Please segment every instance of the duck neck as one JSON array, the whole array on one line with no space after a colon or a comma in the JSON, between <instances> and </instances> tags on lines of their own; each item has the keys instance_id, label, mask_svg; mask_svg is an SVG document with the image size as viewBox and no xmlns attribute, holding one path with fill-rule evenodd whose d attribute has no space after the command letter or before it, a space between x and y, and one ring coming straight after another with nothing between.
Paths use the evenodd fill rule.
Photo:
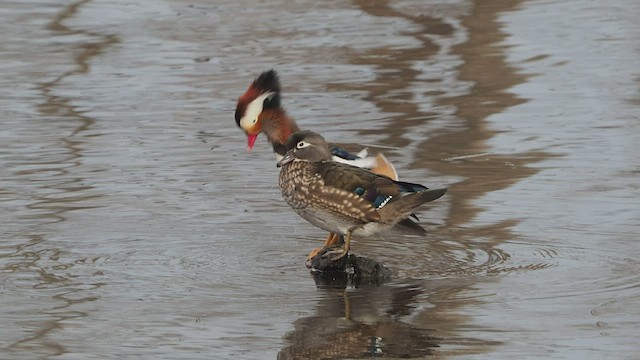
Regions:
<instances>
[{"instance_id":1,"label":"duck neck","mask_svg":"<svg viewBox=\"0 0 640 360\"><path fill-rule=\"evenodd\" d=\"M285 156L286 150L285 144L291 134L299 130L299 128L293 119L287 115L284 109L280 108L276 109L263 110L262 129L269 141L272 145L275 153L281 156Z\"/></svg>"}]
</instances>

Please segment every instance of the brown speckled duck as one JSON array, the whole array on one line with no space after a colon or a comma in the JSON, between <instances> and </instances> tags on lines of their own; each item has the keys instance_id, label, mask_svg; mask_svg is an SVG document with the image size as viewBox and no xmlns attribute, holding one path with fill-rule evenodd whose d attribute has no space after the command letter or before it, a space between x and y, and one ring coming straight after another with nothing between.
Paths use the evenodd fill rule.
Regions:
<instances>
[{"instance_id":1,"label":"brown speckled duck","mask_svg":"<svg viewBox=\"0 0 640 360\"><path fill-rule=\"evenodd\" d=\"M408 218L418 206L437 199L445 194L446 189L429 189L422 185L412 183L396 181L386 176L375 174L365 169L332 161L331 152L322 135L309 131L302 131L292 134L287 143L287 152L277 165L281 167L279 181L284 199L298 214L312 224L325 230L345 236L345 245L331 255L336 260L347 254L350 249L351 236L368 236L389 229L401 221Z\"/></svg>"}]
</instances>

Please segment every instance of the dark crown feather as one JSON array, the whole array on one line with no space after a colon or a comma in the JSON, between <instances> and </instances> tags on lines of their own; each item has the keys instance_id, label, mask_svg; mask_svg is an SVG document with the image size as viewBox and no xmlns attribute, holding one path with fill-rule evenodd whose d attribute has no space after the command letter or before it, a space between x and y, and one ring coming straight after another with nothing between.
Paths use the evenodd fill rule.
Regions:
<instances>
[{"instance_id":1,"label":"dark crown feather","mask_svg":"<svg viewBox=\"0 0 640 360\"><path fill-rule=\"evenodd\" d=\"M260 76L253 81L253 86L259 89L261 93L268 92L266 91L271 91L279 93L281 90L279 79L277 74L275 70L271 69L271 70L263 72Z\"/></svg>"},{"instance_id":2,"label":"dark crown feather","mask_svg":"<svg viewBox=\"0 0 640 360\"><path fill-rule=\"evenodd\" d=\"M254 80L252 86L260 91L260 95L266 92L274 92L275 94L271 97L265 100L263 105L263 109L273 109L280 108L280 94L281 88L278 76L275 70L271 69L271 70L263 72L259 77Z\"/></svg>"}]
</instances>

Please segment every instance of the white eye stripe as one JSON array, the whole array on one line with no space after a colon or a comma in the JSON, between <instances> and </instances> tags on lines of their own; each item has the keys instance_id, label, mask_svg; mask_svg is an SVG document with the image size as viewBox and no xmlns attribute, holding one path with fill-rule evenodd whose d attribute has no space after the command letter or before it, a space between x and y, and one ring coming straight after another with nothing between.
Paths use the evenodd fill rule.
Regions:
<instances>
[{"instance_id":1,"label":"white eye stripe","mask_svg":"<svg viewBox=\"0 0 640 360\"><path fill-rule=\"evenodd\" d=\"M311 145L310 143L303 141L301 141L297 143L296 147L299 149L305 148Z\"/></svg>"},{"instance_id":2,"label":"white eye stripe","mask_svg":"<svg viewBox=\"0 0 640 360\"><path fill-rule=\"evenodd\" d=\"M240 120L240 125L243 129L247 130L247 128L255 124L259 115L260 115L263 110L263 106L265 99L273 97L277 93L273 92L267 92L262 94L248 104L244 114Z\"/></svg>"}]
</instances>

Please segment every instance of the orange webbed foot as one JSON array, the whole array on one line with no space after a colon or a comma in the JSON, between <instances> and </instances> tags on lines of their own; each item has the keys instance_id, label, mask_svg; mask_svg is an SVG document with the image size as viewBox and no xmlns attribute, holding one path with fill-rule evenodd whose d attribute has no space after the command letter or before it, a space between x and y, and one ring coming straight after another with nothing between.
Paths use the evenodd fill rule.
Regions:
<instances>
[{"instance_id":1,"label":"orange webbed foot","mask_svg":"<svg viewBox=\"0 0 640 360\"><path fill-rule=\"evenodd\" d=\"M307 257L307 261L309 261L324 249L322 248L315 248L309 253Z\"/></svg>"}]
</instances>

